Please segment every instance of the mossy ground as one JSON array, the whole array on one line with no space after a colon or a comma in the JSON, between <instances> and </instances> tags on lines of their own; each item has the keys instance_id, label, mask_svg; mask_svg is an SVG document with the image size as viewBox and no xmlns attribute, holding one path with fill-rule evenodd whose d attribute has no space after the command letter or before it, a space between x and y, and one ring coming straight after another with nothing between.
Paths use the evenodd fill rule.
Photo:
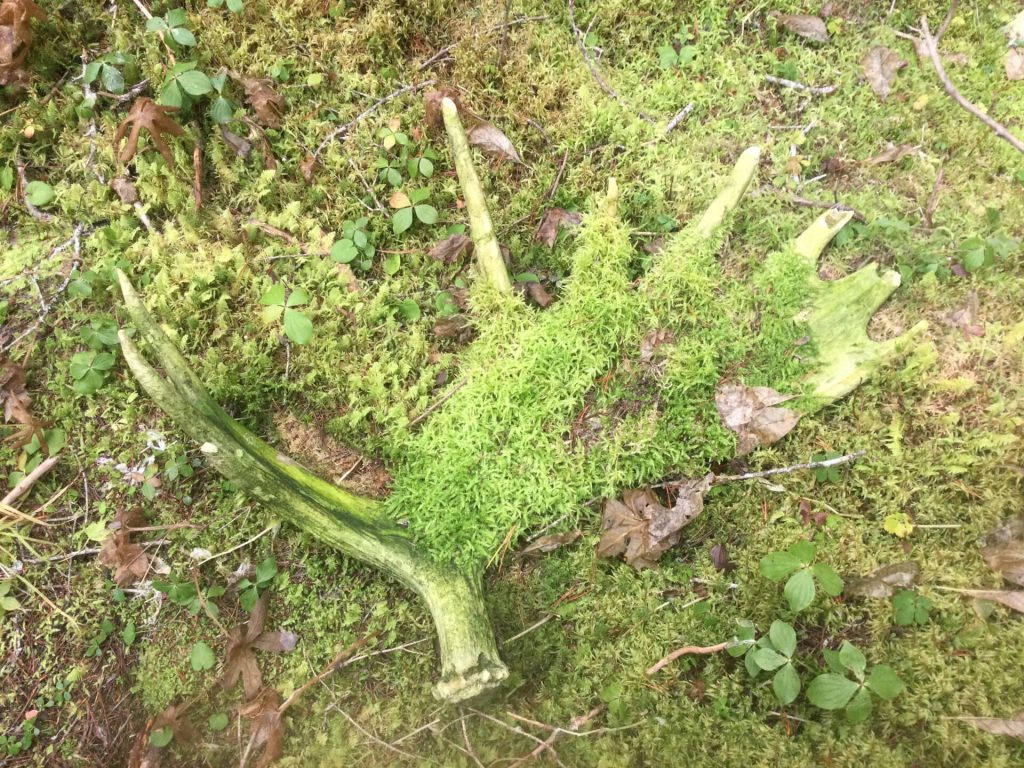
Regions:
<instances>
[{"instance_id":1,"label":"mossy ground","mask_svg":"<svg viewBox=\"0 0 1024 768\"><path fill-rule=\"evenodd\" d=\"M161 431L178 455L197 456L118 365L103 388L86 398L73 393L68 365L90 321L120 314L109 270L121 264L133 274L217 400L275 441L271 415L284 409L356 450L388 460L414 418L445 392L438 376L455 374L460 346L432 335L437 294L456 290L460 269L426 257L442 226L395 235L362 186L382 150L375 131L395 116L409 132L421 125L422 101L414 96L390 103L323 154L312 186L303 181L298 165L329 131L402 83L434 77L511 137L527 165L479 163L501 239L511 249L514 271L563 278L570 268L571 237L552 250L531 244L538 213L551 204L582 211L613 174L622 190L621 216L635 232L658 232L699 212L742 147L760 143L766 158L721 257L731 274L742 275L809 222L813 212L790 205L793 146L806 181L829 159L830 176L801 190L803 197L846 202L870 221L826 254L825 270L843 275L872 258L901 270L906 282L872 325L884 337L927 318L932 347L901 369L887 371L751 459L755 468L791 464L823 451L868 451L833 484L795 473L781 480L782 491L755 484L723 486L656 572L593 559L599 514L582 514L584 539L535 562L509 555L488 574L488 599L499 638L510 638L552 612L556 618L502 648L515 680L484 711L562 725L610 698L595 727L632 727L558 742L559 758L571 766L727 765L1017 765L1022 748L949 719L962 714L1008 716L1022 708L1024 624L1003 608L982 619L966 599L937 587L996 586L978 554L979 538L1021 505L1022 268L1018 254L966 279L941 269L972 236L1024 235L1024 180L1020 155L952 103L897 35L926 12L936 27L945 3L851 4L828 46L814 46L776 29L763 3L605 2L576 12L602 49L601 70L631 107L624 109L599 90L574 44L564 6L513 2L510 14L547 16L500 33L480 32L503 19L502 5L248 1L241 17L189 3L201 68L285 73L286 124L269 135L279 170L234 158L200 112L207 168L204 211L193 210L190 142L175 141L175 169L147 150L136 161L136 187L159 234L147 234L97 177L114 174L113 129L124 114L101 98L92 118L78 114L80 52L129 51L139 59L139 75L160 78L165 55L131 4L46 4L50 19L38 27L30 93L8 106L0 141L4 164L19 158L59 192L51 223L38 222L8 193L0 202L9 234L3 263L5 344L26 329L39 309L33 278L47 294L70 270L69 253L46 257L80 223L99 228L81 246L92 294L64 296L10 355L26 362L34 412L67 434L66 458L20 507L29 512L68 484L28 543L44 558L89 548L86 526L138 505L153 525L188 522L197 527L168 531L158 552L177 574L189 574L192 547L222 551L259 533L269 522L261 511L207 471L165 485L150 502L112 467L145 459L148 428ZM24 562L23 577L79 623L75 628L20 581L14 588L25 609L2 619L4 733L17 735L23 715L70 675L76 679L69 700L43 710L34 748L11 764L86 765L122 761L133 733L175 696L199 692L213 674L192 672L187 655L194 641L220 642L215 624L149 598L116 603L102 571L89 555L40 564L7 527L0 544ZM437 661L429 641L346 668L307 694L288 714L284 765L390 764L403 758L358 731L337 709L388 743L438 718L438 725L398 744L425 764L471 765L466 740L484 765L528 753L535 743L475 714L438 710L429 693ZM241 561L278 560L269 622L301 636L293 655L261 658L265 679L286 693L307 680L351 640L378 630L378 649L432 636L420 604L373 573L285 527L202 569L204 583L222 583ZM652 680L643 671L672 647L726 640L742 617L764 629L776 617L794 621L808 665L820 665L820 648L849 639L903 676L908 691L856 727L801 702L781 713L770 692L724 655L683 659ZM815 537L823 559L845 576L909 557L922 563L921 592L936 602L929 625L895 628L888 601L824 600L793 618L777 586L758 574L758 559L807 535L800 504L830 515ZM1021 134L1024 96L1000 71L1012 2L978 2L962 9L942 44L970 61L949 71L964 92ZM344 219L368 214L380 249L402 251L399 271L357 270L358 292L322 254ZM310 291L314 336L308 346L286 345L261 319L260 297L274 280ZM883 104L860 79L859 58L873 44L890 45L911 61ZM430 192L444 224L459 224L458 191L442 142L423 136L442 155ZM237 764L240 741L233 727L174 757L183 764ZM661 70L656 49L684 28L695 34L698 56L686 70ZM765 73L839 88L825 99L768 86ZM949 320L974 294L985 336L966 335ZM892 165L867 165L888 143L921 145L921 152ZM921 527L903 542L882 529L885 516L910 513ZM706 554L711 543L726 543L737 570L719 575ZM104 618L117 626L97 658L85 655ZM930 228L923 216L939 167L945 174ZM421 74L419 63L453 42L452 60ZM690 100L695 112L666 138L661 126ZM252 218L287 231L303 248L246 224ZM229 592L220 621L228 625L245 617ZM404 321L396 308L406 298L422 307L420 319ZM236 699L222 695L199 714L230 710ZM133 620L139 637L127 648L118 633ZM650 262L636 234L635 275ZM14 467L28 458L5 447L3 460ZM660 118L652 128L634 110Z\"/></svg>"}]
</instances>

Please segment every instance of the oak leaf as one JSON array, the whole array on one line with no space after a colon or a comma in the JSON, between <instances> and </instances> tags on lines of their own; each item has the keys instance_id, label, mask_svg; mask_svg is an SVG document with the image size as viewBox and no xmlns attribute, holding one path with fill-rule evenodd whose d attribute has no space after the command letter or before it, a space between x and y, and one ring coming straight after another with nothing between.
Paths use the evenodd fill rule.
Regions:
<instances>
[{"instance_id":1,"label":"oak leaf","mask_svg":"<svg viewBox=\"0 0 1024 768\"><path fill-rule=\"evenodd\" d=\"M536 243L544 244L550 247L554 246L560 228L570 229L579 226L582 220L582 215L577 212L570 212L563 208L554 207L547 210L536 232L534 239Z\"/></svg>"},{"instance_id":2,"label":"oak leaf","mask_svg":"<svg viewBox=\"0 0 1024 768\"><path fill-rule=\"evenodd\" d=\"M438 242L428 253L429 257L447 264L451 264L459 260L462 256L471 257L474 249L474 244L469 236L457 233L449 236Z\"/></svg>"},{"instance_id":3,"label":"oak leaf","mask_svg":"<svg viewBox=\"0 0 1024 768\"><path fill-rule=\"evenodd\" d=\"M512 143L502 131L492 124L484 122L475 126L468 131L467 136L469 145L479 148L482 152L500 160L506 160L516 163L521 163L520 156Z\"/></svg>"},{"instance_id":4,"label":"oak leaf","mask_svg":"<svg viewBox=\"0 0 1024 768\"><path fill-rule=\"evenodd\" d=\"M118 158L119 164L127 164L136 154L140 132L144 127L150 134L152 143L170 166L174 167L174 157L163 135L183 136L185 130L170 117L168 113L176 112L178 108L159 105L148 97L139 97L133 104L126 119L119 125L114 137L115 152L119 148L127 132L128 136L127 142L121 150Z\"/></svg>"}]
</instances>

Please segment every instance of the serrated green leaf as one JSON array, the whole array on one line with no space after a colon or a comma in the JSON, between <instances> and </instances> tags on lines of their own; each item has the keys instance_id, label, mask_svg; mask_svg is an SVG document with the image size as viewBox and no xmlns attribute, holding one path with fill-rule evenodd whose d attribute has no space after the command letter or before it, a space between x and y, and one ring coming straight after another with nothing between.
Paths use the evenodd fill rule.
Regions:
<instances>
[{"instance_id":1,"label":"serrated green leaf","mask_svg":"<svg viewBox=\"0 0 1024 768\"><path fill-rule=\"evenodd\" d=\"M403 319L410 322L418 320L422 314L418 304L413 299L405 299L400 302L398 306L399 312Z\"/></svg>"},{"instance_id":2,"label":"serrated green leaf","mask_svg":"<svg viewBox=\"0 0 1024 768\"><path fill-rule=\"evenodd\" d=\"M779 620L775 620L772 624L769 630L769 636L774 647L779 653L787 657L791 657L795 651L797 640L795 631L791 625Z\"/></svg>"},{"instance_id":3,"label":"serrated green leaf","mask_svg":"<svg viewBox=\"0 0 1024 768\"><path fill-rule=\"evenodd\" d=\"M103 65L102 70L102 80L104 88L111 93L118 94L124 92L125 82L122 73L114 67L109 65Z\"/></svg>"},{"instance_id":4,"label":"serrated green leaf","mask_svg":"<svg viewBox=\"0 0 1024 768\"><path fill-rule=\"evenodd\" d=\"M822 563L819 563L812 566L812 572L824 592L831 596L837 596L842 593L844 586L844 582L830 566Z\"/></svg>"},{"instance_id":5,"label":"serrated green leaf","mask_svg":"<svg viewBox=\"0 0 1024 768\"><path fill-rule=\"evenodd\" d=\"M244 7L243 0L227 0L227 7L230 12L235 13L241 13Z\"/></svg>"},{"instance_id":6,"label":"serrated green leaf","mask_svg":"<svg viewBox=\"0 0 1024 768\"><path fill-rule=\"evenodd\" d=\"M815 595L815 585L810 569L802 568L790 577L785 586L784 593L789 603L790 609L796 612L803 610L813 602Z\"/></svg>"},{"instance_id":7,"label":"serrated green leaf","mask_svg":"<svg viewBox=\"0 0 1024 768\"><path fill-rule=\"evenodd\" d=\"M312 337L313 327L311 319L300 311L293 309L285 309L283 317L283 329L287 337L296 344L303 345L309 342Z\"/></svg>"},{"instance_id":8,"label":"serrated green leaf","mask_svg":"<svg viewBox=\"0 0 1024 768\"><path fill-rule=\"evenodd\" d=\"M255 586L251 586L243 591L240 595L239 600L240 606L245 610L251 612L255 606L259 596L257 588Z\"/></svg>"},{"instance_id":9,"label":"serrated green leaf","mask_svg":"<svg viewBox=\"0 0 1024 768\"><path fill-rule=\"evenodd\" d=\"M864 722L870 715L872 708L872 703L870 693L862 687L856 694L846 708L846 718L849 723L857 723Z\"/></svg>"},{"instance_id":10,"label":"serrated green leaf","mask_svg":"<svg viewBox=\"0 0 1024 768\"><path fill-rule=\"evenodd\" d=\"M393 231L396 235L406 231L410 228L413 222L413 208L408 207L397 210L392 218Z\"/></svg>"},{"instance_id":11,"label":"serrated green leaf","mask_svg":"<svg viewBox=\"0 0 1024 768\"><path fill-rule=\"evenodd\" d=\"M175 8L167 12L166 17L167 23L172 26L180 26L187 23L187 12L182 8Z\"/></svg>"},{"instance_id":12,"label":"serrated green leaf","mask_svg":"<svg viewBox=\"0 0 1024 768\"><path fill-rule=\"evenodd\" d=\"M822 709L829 710L843 709L860 687L856 683L842 676L830 673L825 673L817 677L811 682L806 691L807 699L814 705Z\"/></svg>"},{"instance_id":13,"label":"serrated green leaf","mask_svg":"<svg viewBox=\"0 0 1024 768\"><path fill-rule=\"evenodd\" d=\"M799 676L791 663L787 663L780 667L773 678L773 690L779 702L784 706L793 702L797 697L801 688L801 684Z\"/></svg>"},{"instance_id":14,"label":"serrated green leaf","mask_svg":"<svg viewBox=\"0 0 1024 768\"><path fill-rule=\"evenodd\" d=\"M767 648L758 648L751 652L756 665L762 670L769 671L777 669L783 665L788 663L788 658L779 653L774 650Z\"/></svg>"},{"instance_id":15,"label":"serrated green leaf","mask_svg":"<svg viewBox=\"0 0 1024 768\"><path fill-rule=\"evenodd\" d=\"M865 684L873 692L884 700L891 700L900 694L905 689L905 684L890 666L881 664L873 667Z\"/></svg>"},{"instance_id":16,"label":"serrated green leaf","mask_svg":"<svg viewBox=\"0 0 1024 768\"><path fill-rule=\"evenodd\" d=\"M83 84L90 84L95 81L100 71L103 66L103 62L99 60L94 60L87 65L83 74Z\"/></svg>"},{"instance_id":17,"label":"serrated green leaf","mask_svg":"<svg viewBox=\"0 0 1024 768\"><path fill-rule=\"evenodd\" d=\"M172 80L165 84L161 91L159 99L160 104L166 106L181 108L183 101L182 92L176 80Z\"/></svg>"},{"instance_id":18,"label":"serrated green leaf","mask_svg":"<svg viewBox=\"0 0 1024 768\"><path fill-rule=\"evenodd\" d=\"M126 624L122 631L122 640L126 646L131 646L136 637L136 626L134 621L129 620Z\"/></svg>"},{"instance_id":19,"label":"serrated green leaf","mask_svg":"<svg viewBox=\"0 0 1024 768\"><path fill-rule=\"evenodd\" d=\"M840 661L845 667L853 672L862 681L867 662L866 658L862 652L852 644L845 640L839 651L839 657Z\"/></svg>"},{"instance_id":20,"label":"serrated green leaf","mask_svg":"<svg viewBox=\"0 0 1024 768\"><path fill-rule=\"evenodd\" d=\"M219 97L213 101L211 108L211 118L218 124L223 124L228 122L233 118L234 108L234 104L228 99L223 97Z\"/></svg>"},{"instance_id":21,"label":"serrated green leaf","mask_svg":"<svg viewBox=\"0 0 1024 768\"><path fill-rule=\"evenodd\" d=\"M794 556L788 552L773 552L762 558L759 563L759 570L764 577L774 581L781 580L802 566L801 562Z\"/></svg>"}]
</instances>

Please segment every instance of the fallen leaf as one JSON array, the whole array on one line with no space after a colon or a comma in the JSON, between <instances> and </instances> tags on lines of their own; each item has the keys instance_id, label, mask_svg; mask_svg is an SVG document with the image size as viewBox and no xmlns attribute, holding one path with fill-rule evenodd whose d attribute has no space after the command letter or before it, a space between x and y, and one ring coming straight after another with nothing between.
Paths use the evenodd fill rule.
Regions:
<instances>
[{"instance_id":1,"label":"fallen leaf","mask_svg":"<svg viewBox=\"0 0 1024 768\"><path fill-rule=\"evenodd\" d=\"M1007 52L1005 63L1005 70L1007 78L1012 81L1017 81L1024 80L1024 50L1017 47L1011 47Z\"/></svg>"},{"instance_id":2,"label":"fallen leaf","mask_svg":"<svg viewBox=\"0 0 1024 768\"><path fill-rule=\"evenodd\" d=\"M272 687L262 692L258 698L238 708L239 715L251 720L249 743L249 750L263 750L255 764L256 768L267 768L283 754L284 727L280 711L280 696Z\"/></svg>"},{"instance_id":3,"label":"fallen leaf","mask_svg":"<svg viewBox=\"0 0 1024 768\"><path fill-rule=\"evenodd\" d=\"M979 302L976 290L968 295L967 301L964 306L957 309L948 317L951 325L959 329L966 340L972 337L984 337L986 333L985 325L978 321Z\"/></svg>"},{"instance_id":4,"label":"fallen leaf","mask_svg":"<svg viewBox=\"0 0 1024 768\"><path fill-rule=\"evenodd\" d=\"M109 184L111 188L118 196L122 203L131 205L139 201L137 191L133 183L127 177L121 176L112 179Z\"/></svg>"},{"instance_id":5,"label":"fallen leaf","mask_svg":"<svg viewBox=\"0 0 1024 768\"><path fill-rule=\"evenodd\" d=\"M18 428L4 439L16 449L28 444L36 437L40 445L46 451L46 443L42 430L48 423L37 421L30 409L31 399L26 388L25 370L19 365L6 359L0 361L0 402L3 406L4 422L13 424Z\"/></svg>"},{"instance_id":6,"label":"fallen leaf","mask_svg":"<svg viewBox=\"0 0 1024 768\"><path fill-rule=\"evenodd\" d=\"M828 42L829 36L825 22L817 16L801 14L777 14L776 19L787 30L797 35L816 42Z\"/></svg>"},{"instance_id":7,"label":"fallen leaf","mask_svg":"<svg viewBox=\"0 0 1024 768\"><path fill-rule=\"evenodd\" d=\"M957 592L964 594L975 599L986 600L997 602L1018 612L1024 613L1024 591L998 590L958 589Z\"/></svg>"},{"instance_id":8,"label":"fallen leaf","mask_svg":"<svg viewBox=\"0 0 1024 768\"><path fill-rule=\"evenodd\" d=\"M903 144L899 145L890 145L888 149L868 159L867 163L873 165L896 162L906 157L916 154L919 150L919 146L908 144Z\"/></svg>"},{"instance_id":9,"label":"fallen leaf","mask_svg":"<svg viewBox=\"0 0 1024 768\"><path fill-rule=\"evenodd\" d=\"M710 553L711 562L716 570L722 572L728 572L734 570L735 568L728 555L727 549L724 544L719 543L712 546Z\"/></svg>"},{"instance_id":10,"label":"fallen leaf","mask_svg":"<svg viewBox=\"0 0 1024 768\"><path fill-rule=\"evenodd\" d=\"M726 427L738 434L737 455L745 455L760 446L769 445L779 440L795 427L801 415L795 411L775 406L792 398L767 387L747 387L736 385L721 385L716 392L715 399L717 409Z\"/></svg>"},{"instance_id":11,"label":"fallen leaf","mask_svg":"<svg viewBox=\"0 0 1024 768\"><path fill-rule=\"evenodd\" d=\"M1009 719L980 717L958 717L957 719L984 731L996 735L1007 736L1024 741L1024 710Z\"/></svg>"},{"instance_id":12,"label":"fallen leaf","mask_svg":"<svg viewBox=\"0 0 1024 768\"><path fill-rule=\"evenodd\" d=\"M220 683L224 689L229 690L242 680L246 701L255 698L262 687L262 677L254 651L287 652L293 650L297 642L297 637L294 633L286 631L264 631L263 627L266 621L268 597L266 593L257 600L248 620L245 624L233 627L229 633L225 664Z\"/></svg>"},{"instance_id":13,"label":"fallen leaf","mask_svg":"<svg viewBox=\"0 0 1024 768\"><path fill-rule=\"evenodd\" d=\"M891 597L897 589L907 589L914 585L920 574L920 565L914 561L906 561L881 567L864 577L850 577L844 578L844 588L843 593L849 596L856 596L883 599Z\"/></svg>"},{"instance_id":14,"label":"fallen leaf","mask_svg":"<svg viewBox=\"0 0 1024 768\"><path fill-rule=\"evenodd\" d=\"M551 305L554 301L554 297L551 296L539 281L530 281L525 283L525 288L530 298L541 308L545 308Z\"/></svg>"},{"instance_id":15,"label":"fallen leaf","mask_svg":"<svg viewBox=\"0 0 1024 768\"><path fill-rule=\"evenodd\" d=\"M98 558L100 564L114 570L113 579L118 586L126 586L137 582L145 578L149 570L149 560L142 546L130 541L130 532L126 530L120 530L112 533L103 543Z\"/></svg>"},{"instance_id":16,"label":"fallen leaf","mask_svg":"<svg viewBox=\"0 0 1024 768\"><path fill-rule=\"evenodd\" d=\"M900 57L898 53L884 46L873 46L864 56L861 61L861 66L869 84L874 92L879 96L880 100L885 101L890 93L892 85L899 70L907 66L907 62Z\"/></svg>"},{"instance_id":17,"label":"fallen leaf","mask_svg":"<svg viewBox=\"0 0 1024 768\"><path fill-rule=\"evenodd\" d=\"M159 768L163 756L168 754L168 750L151 743L151 734L168 729L173 733L173 740L180 745L191 743L196 740L196 730L186 715L191 703L187 702L178 705L170 705L154 718L150 720L135 740L129 755L128 762L129 768Z\"/></svg>"},{"instance_id":18,"label":"fallen leaf","mask_svg":"<svg viewBox=\"0 0 1024 768\"><path fill-rule=\"evenodd\" d=\"M231 77L241 84L246 94L246 99L255 112L257 120L266 127L273 128L281 128L285 106L285 98L274 89L273 82L269 79L231 72Z\"/></svg>"},{"instance_id":19,"label":"fallen leaf","mask_svg":"<svg viewBox=\"0 0 1024 768\"><path fill-rule=\"evenodd\" d=\"M583 534L578 530L568 532L543 536L535 540L522 550L521 554L525 556L550 552L574 542Z\"/></svg>"},{"instance_id":20,"label":"fallen leaf","mask_svg":"<svg viewBox=\"0 0 1024 768\"><path fill-rule=\"evenodd\" d=\"M311 154L306 156L300 164L300 171L307 184L313 184L314 178L314 172L318 162L316 157Z\"/></svg>"},{"instance_id":21,"label":"fallen leaf","mask_svg":"<svg viewBox=\"0 0 1024 768\"><path fill-rule=\"evenodd\" d=\"M472 240L469 236L462 234L453 234L438 242L428 253L430 257L448 264L452 264L464 256L468 258L472 256L474 247Z\"/></svg>"},{"instance_id":22,"label":"fallen leaf","mask_svg":"<svg viewBox=\"0 0 1024 768\"><path fill-rule=\"evenodd\" d=\"M641 342L640 351L640 361L643 363L650 363L654 361L656 357L664 357L663 351L659 353L659 347L674 345L675 340L674 336L670 330L666 329L655 329L647 334Z\"/></svg>"},{"instance_id":23,"label":"fallen leaf","mask_svg":"<svg viewBox=\"0 0 1024 768\"><path fill-rule=\"evenodd\" d=\"M390 196L388 201L391 208L396 209L407 208L412 206L412 202L406 193L400 190L395 190Z\"/></svg>"},{"instance_id":24,"label":"fallen leaf","mask_svg":"<svg viewBox=\"0 0 1024 768\"><path fill-rule=\"evenodd\" d=\"M623 555L627 563L639 570L654 566L664 552L679 542L681 529L698 516L703 509L703 496L711 486L713 474L700 479L683 481L677 487L678 494L672 508L664 507L652 489L635 489L624 492L622 502L614 499L606 499L603 516L604 531L598 544L597 556L607 558Z\"/></svg>"},{"instance_id":25,"label":"fallen leaf","mask_svg":"<svg viewBox=\"0 0 1024 768\"><path fill-rule=\"evenodd\" d=\"M1014 518L987 535L984 546L981 552L988 566L1002 576L1006 580L1024 587L1024 516Z\"/></svg>"},{"instance_id":26,"label":"fallen leaf","mask_svg":"<svg viewBox=\"0 0 1024 768\"><path fill-rule=\"evenodd\" d=\"M123 165L128 163L135 156L141 130L145 128L150 134L153 145L164 158L169 166L174 167L174 156L164 138L164 133L176 136L184 136L184 129L169 117L170 113L176 112L178 108L162 106L147 97L139 97L133 104L126 118L118 127L114 137L114 147L117 152L127 132L128 136L127 142L119 154L118 162Z\"/></svg>"},{"instance_id":27,"label":"fallen leaf","mask_svg":"<svg viewBox=\"0 0 1024 768\"><path fill-rule=\"evenodd\" d=\"M22 68L33 40L31 19L42 21L47 18L47 13L32 0L4 0L0 6L0 85L22 85L28 78L28 73Z\"/></svg>"},{"instance_id":28,"label":"fallen leaf","mask_svg":"<svg viewBox=\"0 0 1024 768\"><path fill-rule=\"evenodd\" d=\"M231 132L225 125L221 124L220 129L221 135L226 144L231 148L235 155L244 159L248 158L252 149L252 144L246 139Z\"/></svg>"},{"instance_id":29,"label":"fallen leaf","mask_svg":"<svg viewBox=\"0 0 1024 768\"><path fill-rule=\"evenodd\" d=\"M487 123L480 123L469 130L467 136L469 144L478 148L484 153L501 160L507 160L517 164L521 162L520 156L511 142L505 134L493 124Z\"/></svg>"},{"instance_id":30,"label":"fallen leaf","mask_svg":"<svg viewBox=\"0 0 1024 768\"><path fill-rule=\"evenodd\" d=\"M556 241L559 228L571 229L578 226L582 221L582 215L576 212L572 212L556 207L547 210L537 230L534 238L535 242L553 247Z\"/></svg>"}]
</instances>

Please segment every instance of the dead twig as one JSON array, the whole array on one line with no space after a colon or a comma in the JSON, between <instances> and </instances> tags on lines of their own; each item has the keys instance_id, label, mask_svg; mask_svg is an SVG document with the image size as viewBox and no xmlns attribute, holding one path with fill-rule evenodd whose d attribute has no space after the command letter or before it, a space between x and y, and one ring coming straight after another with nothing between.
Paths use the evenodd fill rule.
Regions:
<instances>
[{"instance_id":1,"label":"dead twig","mask_svg":"<svg viewBox=\"0 0 1024 768\"><path fill-rule=\"evenodd\" d=\"M504 722L499 719L475 709L471 709L470 711L482 718L486 719L499 725L513 733L520 735L538 744L537 750L539 754L544 751L548 751L555 764L564 768L564 764L559 759L553 747L553 738L550 743L517 727Z\"/></svg>"},{"instance_id":2,"label":"dead twig","mask_svg":"<svg viewBox=\"0 0 1024 768\"><path fill-rule=\"evenodd\" d=\"M344 666L358 649L371 640L379 636L380 632L373 632L352 643L338 654L323 670L293 692L278 708L278 712L282 714L291 706L308 690L338 669Z\"/></svg>"},{"instance_id":3,"label":"dead twig","mask_svg":"<svg viewBox=\"0 0 1024 768\"><path fill-rule=\"evenodd\" d=\"M28 474L24 476L6 496L0 501L0 505L12 505L18 499L29 491L37 481L48 473L56 464L60 458L60 454L56 454L46 459Z\"/></svg>"},{"instance_id":4,"label":"dead twig","mask_svg":"<svg viewBox=\"0 0 1024 768\"><path fill-rule=\"evenodd\" d=\"M673 651L665 656L646 670L646 676L652 676L678 658L685 655L706 655L719 652L729 647L731 641L726 641L710 646L684 646Z\"/></svg>"},{"instance_id":5,"label":"dead twig","mask_svg":"<svg viewBox=\"0 0 1024 768\"><path fill-rule=\"evenodd\" d=\"M819 87L811 86L795 81L769 75L765 75L765 80L770 83L781 87L804 91L814 95L823 96L833 94L839 87L835 85L823 86Z\"/></svg>"},{"instance_id":6,"label":"dead twig","mask_svg":"<svg viewBox=\"0 0 1024 768\"><path fill-rule=\"evenodd\" d=\"M923 218L926 225L929 229L933 227L933 223L932 218L936 208L940 189L944 176L944 168L940 167L927 202L924 212Z\"/></svg>"},{"instance_id":7,"label":"dead twig","mask_svg":"<svg viewBox=\"0 0 1024 768\"><path fill-rule=\"evenodd\" d=\"M409 428L413 427L442 405L467 383L464 380L459 382L443 395L440 399L436 401L409 423Z\"/></svg>"},{"instance_id":8,"label":"dead twig","mask_svg":"<svg viewBox=\"0 0 1024 768\"><path fill-rule=\"evenodd\" d=\"M859 451L834 458L766 470L753 472L737 475L716 475L713 480L714 484L763 478L781 474L786 474L798 471L812 469L827 468L844 464L851 462L865 455L867 451Z\"/></svg>"},{"instance_id":9,"label":"dead twig","mask_svg":"<svg viewBox=\"0 0 1024 768\"><path fill-rule=\"evenodd\" d=\"M670 120L665 129L665 133L666 135L670 133L683 121L688 117L695 107L695 102L690 102Z\"/></svg>"},{"instance_id":10,"label":"dead twig","mask_svg":"<svg viewBox=\"0 0 1024 768\"><path fill-rule=\"evenodd\" d=\"M202 209L203 189L202 181L203 171L203 156L202 139L198 124L193 124L194 141L193 158L194 177L193 184L193 195L196 212Z\"/></svg>"},{"instance_id":11,"label":"dead twig","mask_svg":"<svg viewBox=\"0 0 1024 768\"><path fill-rule=\"evenodd\" d=\"M544 617L525 629L513 636L501 642L500 645L504 647L534 631L547 623L556 616L554 614L549 614Z\"/></svg>"},{"instance_id":12,"label":"dead twig","mask_svg":"<svg viewBox=\"0 0 1024 768\"><path fill-rule=\"evenodd\" d=\"M936 46L937 46L947 30L957 10L960 0L952 0L946 16L940 26L934 39Z\"/></svg>"},{"instance_id":13,"label":"dead twig","mask_svg":"<svg viewBox=\"0 0 1024 768\"><path fill-rule=\"evenodd\" d=\"M794 195L787 197L782 197L785 201L797 206L824 209L836 209L842 211L848 211L853 213L853 220L864 223L866 220L863 214L857 210L841 203L813 200Z\"/></svg>"},{"instance_id":14,"label":"dead twig","mask_svg":"<svg viewBox=\"0 0 1024 768\"><path fill-rule=\"evenodd\" d=\"M1000 123L992 118L963 96L953 84L945 71L937 46L937 40L931 34L926 16L922 16L920 21L922 37L932 64L945 90L964 110L973 115L991 129L998 136L1006 141L1018 151L1024 153L1024 143ZM954 3L946 20L951 17L957 3ZM944 30L940 28L940 36Z\"/></svg>"},{"instance_id":15,"label":"dead twig","mask_svg":"<svg viewBox=\"0 0 1024 768\"><path fill-rule=\"evenodd\" d=\"M435 83L434 79L430 79L417 84L406 85L379 99L369 107L348 122L330 132L311 154L316 160L326 147L336 139L343 138L360 122L385 104L408 93L414 93Z\"/></svg>"},{"instance_id":16,"label":"dead twig","mask_svg":"<svg viewBox=\"0 0 1024 768\"><path fill-rule=\"evenodd\" d=\"M480 35L487 35L497 31L506 31L511 28L535 21L540 21L548 19L548 14L522 17L511 20L507 20L500 24L495 25L483 31ZM462 41L460 41L444 47L440 49L418 67L418 71L424 71L439 61L445 58L453 49L459 45Z\"/></svg>"},{"instance_id":17,"label":"dead twig","mask_svg":"<svg viewBox=\"0 0 1024 768\"><path fill-rule=\"evenodd\" d=\"M571 721L568 729L554 728L550 736L530 753L516 760L508 768L517 768L542 754L545 750L549 750L562 736L567 735L579 736L586 735L578 730L583 726L587 724L605 709L605 704L593 708L587 713L576 717ZM608 729L598 729L603 731Z\"/></svg>"},{"instance_id":18,"label":"dead twig","mask_svg":"<svg viewBox=\"0 0 1024 768\"><path fill-rule=\"evenodd\" d=\"M327 709L332 709L338 712L355 728L365 737L373 743L387 750L404 758L417 761L424 761L423 756L405 751L381 739L362 726L346 712L335 704L331 704Z\"/></svg>"},{"instance_id":19,"label":"dead twig","mask_svg":"<svg viewBox=\"0 0 1024 768\"><path fill-rule=\"evenodd\" d=\"M626 100L622 97L608 84L600 73L592 59L585 43L585 34L577 24L575 14L575 0L567 0L567 4L570 22L574 37L583 56L585 63L593 78L601 88L607 94L628 111L634 111ZM638 117L649 123L654 124L655 120L644 112L636 110Z\"/></svg>"}]
</instances>

